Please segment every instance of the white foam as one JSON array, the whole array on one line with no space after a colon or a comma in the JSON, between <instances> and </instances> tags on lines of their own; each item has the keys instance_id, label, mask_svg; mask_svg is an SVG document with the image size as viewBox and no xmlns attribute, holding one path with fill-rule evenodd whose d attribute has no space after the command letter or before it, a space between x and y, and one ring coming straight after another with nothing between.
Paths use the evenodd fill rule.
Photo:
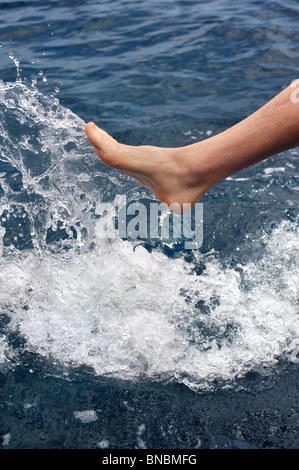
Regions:
<instances>
[{"instance_id":1,"label":"white foam","mask_svg":"<svg viewBox=\"0 0 299 470\"><path fill-rule=\"evenodd\" d=\"M145 424L141 424L138 428L137 433L137 448L140 449L146 449L147 447L146 442L143 438L146 428Z\"/></svg>"},{"instance_id":2,"label":"white foam","mask_svg":"<svg viewBox=\"0 0 299 470\"><path fill-rule=\"evenodd\" d=\"M269 167L264 169L264 172L266 176L270 176L274 173L279 172L277 173L284 172L286 171L285 167L275 167L273 168Z\"/></svg>"},{"instance_id":3,"label":"white foam","mask_svg":"<svg viewBox=\"0 0 299 470\"><path fill-rule=\"evenodd\" d=\"M110 444L108 440L104 439L102 440L98 443L98 447L102 449L108 448Z\"/></svg>"},{"instance_id":4,"label":"white foam","mask_svg":"<svg viewBox=\"0 0 299 470\"><path fill-rule=\"evenodd\" d=\"M86 410L82 411L74 411L74 415L76 419L78 419L83 423L88 423L93 422L98 420L98 417L96 411L92 410Z\"/></svg>"},{"instance_id":5,"label":"white foam","mask_svg":"<svg viewBox=\"0 0 299 470\"><path fill-rule=\"evenodd\" d=\"M5 446L9 445L11 439L11 435L10 433L5 433L7 434L0 436L2 437L2 441L4 447Z\"/></svg>"},{"instance_id":6,"label":"white foam","mask_svg":"<svg viewBox=\"0 0 299 470\"><path fill-rule=\"evenodd\" d=\"M9 361L6 356L6 350L7 346L6 339L4 335L1 335L0 338L0 364L4 364L8 362L10 362Z\"/></svg>"},{"instance_id":7,"label":"white foam","mask_svg":"<svg viewBox=\"0 0 299 470\"><path fill-rule=\"evenodd\" d=\"M78 366L84 364L93 368L96 374L113 376L135 380L143 377L182 381L193 388L202 383L207 384L216 378L231 380L258 364L270 365L299 346L298 306L296 302L298 294L298 274L296 267L298 236L284 224L270 238L262 262L243 267L244 276L251 287L248 291L243 288L239 272L229 268L223 268L216 260L210 259L202 276L191 275L190 267L180 259L172 260L157 252L149 253L142 247L133 248L130 243L119 240L96 251L75 256L66 262L48 257L41 262L33 258L24 260L24 270L8 265L1 272L1 278L7 292L14 293L15 305L10 327L26 338L28 349L45 356L52 356L66 364ZM19 307L29 285L32 290L27 302L31 307L25 312ZM198 300L210 308L209 314L203 313L195 307ZM212 306L216 297L217 305Z\"/></svg>"}]
</instances>

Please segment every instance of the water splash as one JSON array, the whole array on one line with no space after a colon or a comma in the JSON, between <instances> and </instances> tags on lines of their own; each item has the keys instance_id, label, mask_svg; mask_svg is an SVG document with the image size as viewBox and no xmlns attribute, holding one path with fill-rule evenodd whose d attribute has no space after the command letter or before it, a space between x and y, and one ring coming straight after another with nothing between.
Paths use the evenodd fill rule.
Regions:
<instances>
[{"instance_id":1,"label":"water splash","mask_svg":"<svg viewBox=\"0 0 299 470\"><path fill-rule=\"evenodd\" d=\"M16 80L17 82L21 82L20 68L20 64L18 59L15 57L13 52L9 52L9 58L13 61L16 68L17 75Z\"/></svg>"},{"instance_id":2,"label":"water splash","mask_svg":"<svg viewBox=\"0 0 299 470\"><path fill-rule=\"evenodd\" d=\"M143 247L117 238L112 242L97 240L96 227L96 205L108 191L112 202L115 194L123 191L122 181L96 159L83 133L84 122L69 110L61 106L57 98L44 96L35 88L30 89L20 82L5 85L5 102L0 107L0 156L2 172L0 176L0 285L0 314L8 320L0 343L2 362L17 360L18 353L8 341L12 332L25 340L24 350L60 361L68 367L90 366L97 375L117 377L128 380L162 380L182 382L192 389L213 388L216 379L228 385L254 368L275 365L282 357L296 362L299 345L298 294L298 233L294 224L284 222L275 229L265 242L263 257L257 262L235 267L223 266L214 254L194 253L194 262L185 262L184 257L170 258L158 250L148 251Z\"/></svg>"}]
</instances>

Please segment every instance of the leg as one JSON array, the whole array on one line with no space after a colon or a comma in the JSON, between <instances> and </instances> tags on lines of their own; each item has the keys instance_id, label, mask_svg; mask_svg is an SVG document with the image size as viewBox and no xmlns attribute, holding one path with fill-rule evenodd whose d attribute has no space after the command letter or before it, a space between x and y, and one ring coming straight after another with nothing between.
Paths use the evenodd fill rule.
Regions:
<instances>
[{"instance_id":1,"label":"leg","mask_svg":"<svg viewBox=\"0 0 299 470\"><path fill-rule=\"evenodd\" d=\"M298 92L292 84L264 106L241 122L222 133L200 142L180 148L164 148L149 146L141 146L137 147L120 144L104 131L100 129L93 123L88 123L85 127L86 134L93 146L98 157L106 164L123 172L136 179L141 183L150 188L159 200L167 204L177 203L181 206L187 202L194 205L210 188L233 173L276 154L299 145L299 113ZM295 84L299 86L298 80Z\"/></svg>"}]
</instances>

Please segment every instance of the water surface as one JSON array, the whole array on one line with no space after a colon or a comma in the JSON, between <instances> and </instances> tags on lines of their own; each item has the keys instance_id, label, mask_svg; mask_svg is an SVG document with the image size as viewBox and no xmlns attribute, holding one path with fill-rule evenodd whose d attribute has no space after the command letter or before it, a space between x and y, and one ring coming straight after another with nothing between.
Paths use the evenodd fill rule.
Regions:
<instances>
[{"instance_id":1,"label":"water surface","mask_svg":"<svg viewBox=\"0 0 299 470\"><path fill-rule=\"evenodd\" d=\"M129 201L155 201L154 196L136 182L104 166L94 154L83 132L84 123L93 120L122 142L132 144L185 145L218 133L247 116L298 76L299 37L296 28L299 7L297 2L214 2L177 1L147 2L122 1L112 2L2 2L0 32L0 77L5 83L5 102L0 104L0 209L1 417L2 448L294 448L298 446L298 171L298 149L290 150L228 178L204 196L204 243L198 251L184 250L182 243L147 240L141 243L120 239L104 241L97 236L97 207L102 201L113 202L116 194L126 195Z\"/></svg>"}]
</instances>

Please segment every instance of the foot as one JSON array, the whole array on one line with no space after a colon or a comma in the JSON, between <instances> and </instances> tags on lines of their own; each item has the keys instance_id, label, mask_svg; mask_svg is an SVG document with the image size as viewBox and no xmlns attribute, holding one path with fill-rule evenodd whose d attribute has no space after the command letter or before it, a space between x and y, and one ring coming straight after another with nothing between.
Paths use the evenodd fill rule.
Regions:
<instances>
[{"instance_id":1,"label":"foot","mask_svg":"<svg viewBox=\"0 0 299 470\"><path fill-rule=\"evenodd\" d=\"M97 154L101 161L110 167L117 169L135 179L149 188L157 197L163 203L173 212L181 213L185 210L184 204L189 203L192 207L214 183L211 178L205 158L201 158L201 151L206 153L204 141L193 145L179 148L165 148L149 146L130 146L119 143L104 131L100 129L93 123L88 123L85 127L85 131Z\"/></svg>"}]
</instances>

